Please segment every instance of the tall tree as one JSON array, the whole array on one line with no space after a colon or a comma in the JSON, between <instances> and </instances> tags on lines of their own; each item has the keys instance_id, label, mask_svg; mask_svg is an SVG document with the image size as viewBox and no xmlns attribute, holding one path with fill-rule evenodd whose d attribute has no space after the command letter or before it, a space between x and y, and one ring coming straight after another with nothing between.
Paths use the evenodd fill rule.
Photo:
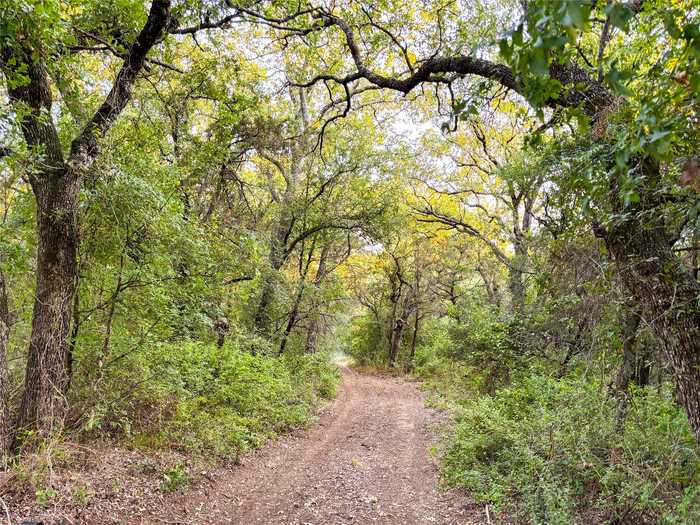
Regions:
<instances>
[{"instance_id":1,"label":"tall tree","mask_svg":"<svg viewBox=\"0 0 700 525\"><path fill-rule=\"evenodd\" d=\"M61 425L66 409L65 390L68 383L68 338L76 289L78 236L77 221L79 192L85 176L99 154L99 141L109 130L130 99L136 78L144 66L148 52L162 37L171 19L169 0L153 0L145 25L131 46L108 94L99 108L71 143L69 153L65 154L54 122L52 92L46 61L40 45L24 38L19 31L5 38L0 47L0 65L5 76L9 97L19 121L26 143L43 156L41 168L30 175L29 180L36 199L38 242L37 252L36 291L26 372L18 424L19 428L35 428L42 437ZM30 35L33 28L25 27Z\"/></svg>"}]
</instances>

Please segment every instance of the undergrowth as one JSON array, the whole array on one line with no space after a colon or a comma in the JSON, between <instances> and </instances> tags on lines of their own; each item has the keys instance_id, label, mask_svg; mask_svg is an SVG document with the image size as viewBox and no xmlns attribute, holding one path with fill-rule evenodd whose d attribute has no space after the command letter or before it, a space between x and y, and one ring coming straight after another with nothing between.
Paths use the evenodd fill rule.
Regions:
<instances>
[{"instance_id":1,"label":"undergrowth","mask_svg":"<svg viewBox=\"0 0 700 525\"><path fill-rule=\"evenodd\" d=\"M93 406L84 428L86 434L105 434L117 436L140 446L177 448L193 453L214 453L222 456L235 455L257 446L279 433L309 423L319 402L334 396L339 378L338 370L323 353L311 355L286 355L280 358L263 354L253 355L234 344L228 344L219 349L216 345L194 342L181 342L176 345L159 344L146 358L120 368L119 372L105 381L117 384ZM134 377L144 378L127 399L122 396L119 386L133 381Z\"/></svg>"},{"instance_id":2,"label":"undergrowth","mask_svg":"<svg viewBox=\"0 0 700 525\"><path fill-rule=\"evenodd\" d=\"M444 350L445 341L438 337L417 350L415 375L434 393L430 402L452 412L452 423L441 449L441 473L447 485L467 488L479 503L488 503L513 522L548 525L591 524L700 524L700 462L687 419L667 386L632 390L629 410L622 434L614 431L615 404L606 385L580 371L573 371L562 378L534 366L509 377L507 381L485 388L484 379L491 374L466 359L455 359Z\"/></svg>"}]
</instances>

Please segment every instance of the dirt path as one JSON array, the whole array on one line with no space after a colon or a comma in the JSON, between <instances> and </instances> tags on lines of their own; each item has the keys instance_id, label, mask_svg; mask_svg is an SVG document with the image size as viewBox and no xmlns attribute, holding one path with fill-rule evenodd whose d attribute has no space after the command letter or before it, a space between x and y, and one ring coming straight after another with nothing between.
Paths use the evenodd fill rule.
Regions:
<instances>
[{"instance_id":1,"label":"dirt path","mask_svg":"<svg viewBox=\"0 0 700 525\"><path fill-rule=\"evenodd\" d=\"M127 501L120 495L111 500L102 498L68 521L56 520L56 514L46 523L213 524L257 524L314 525L358 524L444 525L480 523L462 497L439 491L436 468L428 453L429 439L426 428L439 420L438 414L424 406L423 398L414 385L402 379L366 375L345 368L342 388L335 401L323 413L318 424L306 431L296 433L271 442L257 452L247 455L239 467L220 468L207 474L206 479L183 492L170 495L139 489L138 495Z\"/></svg>"},{"instance_id":2,"label":"dirt path","mask_svg":"<svg viewBox=\"0 0 700 525\"><path fill-rule=\"evenodd\" d=\"M456 498L438 492L435 467L427 452L426 426L435 416L426 408L415 386L400 379L362 375L346 369L342 391L314 428L303 435L278 440L249 458L242 467L231 472L193 498L192 494L173 503L189 507L188 523L280 524L321 525L356 523L407 524L455 524L474 523L467 520L467 510Z\"/></svg>"}]
</instances>

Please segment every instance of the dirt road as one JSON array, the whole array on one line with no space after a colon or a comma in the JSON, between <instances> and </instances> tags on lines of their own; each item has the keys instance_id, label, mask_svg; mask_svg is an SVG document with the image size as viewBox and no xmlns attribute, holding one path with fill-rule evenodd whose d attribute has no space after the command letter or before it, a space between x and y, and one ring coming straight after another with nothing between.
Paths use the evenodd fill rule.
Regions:
<instances>
[{"instance_id":1,"label":"dirt road","mask_svg":"<svg viewBox=\"0 0 700 525\"><path fill-rule=\"evenodd\" d=\"M324 411L318 423L308 430L300 431L271 442L261 449L244 457L241 466L219 468L207 474L204 480L170 495L137 484L143 480L132 476L133 483L121 482L122 489L110 495L108 487L98 490L87 506L79 510L58 505L41 513L45 523L200 524L340 525L345 524L424 525L474 524L481 522L460 496L439 492L436 467L427 450L430 440L426 427L438 421L438 414L424 406L423 399L414 384L398 378L367 375L344 369L342 388L338 396ZM132 472L134 459L115 451L98 458L94 473L105 487L114 484L115 471Z\"/></svg>"}]
</instances>

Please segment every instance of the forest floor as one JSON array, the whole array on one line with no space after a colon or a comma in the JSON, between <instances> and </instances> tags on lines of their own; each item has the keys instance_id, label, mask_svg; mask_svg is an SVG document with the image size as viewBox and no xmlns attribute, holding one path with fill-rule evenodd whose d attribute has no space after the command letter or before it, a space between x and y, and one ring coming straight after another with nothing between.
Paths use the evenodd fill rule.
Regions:
<instances>
[{"instance_id":1,"label":"forest floor","mask_svg":"<svg viewBox=\"0 0 700 525\"><path fill-rule=\"evenodd\" d=\"M206 472L176 491L165 494L142 468L133 468L144 463L137 456L104 451L94 459L92 472L63 473L66 483L75 482L76 475L90 486L81 505L75 503L75 498L56 498L52 505L38 510L30 501L9 501L18 506L12 515L43 519L46 524L82 523L175 524L267 524L314 525L359 524L444 525L486 523L483 511L468 504L465 494L439 490L435 460L428 453L433 429L440 425L444 415L424 405L424 396L413 383L397 377L364 374L346 368L343 372L343 383L337 398L323 410L316 425L284 436L243 457L240 465L223 465Z\"/></svg>"}]
</instances>

